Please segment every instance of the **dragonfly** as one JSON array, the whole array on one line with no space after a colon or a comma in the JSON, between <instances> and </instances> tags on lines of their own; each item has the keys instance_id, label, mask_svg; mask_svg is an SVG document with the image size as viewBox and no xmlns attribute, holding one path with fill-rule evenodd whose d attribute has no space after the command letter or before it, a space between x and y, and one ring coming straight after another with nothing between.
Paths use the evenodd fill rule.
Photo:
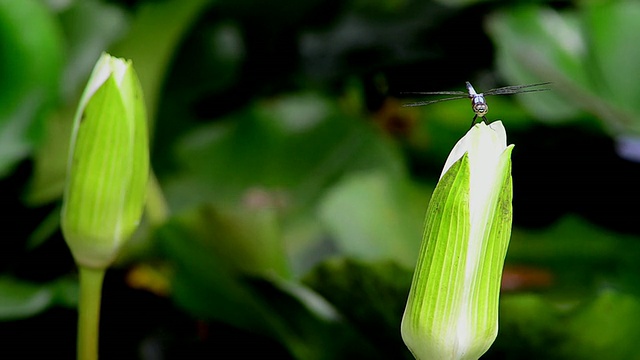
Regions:
<instances>
[{"instance_id":1,"label":"dragonfly","mask_svg":"<svg viewBox=\"0 0 640 360\"><path fill-rule=\"evenodd\" d=\"M467 92L459 91L414 92L405 92L402 94L433 95L455 95L450 97L432 100L422 101L404 104L405 107L411 107L428 105L439 102L467 98L471 100L472 109L475 113L470 126L474 125L479 116L487 123L486 115L489 109L484 96L493 95L506 95L550 90L547 88L534 88L550 84L550 82L546 82L533 84L508 86L492 89L482 93L477 93L470 82L466 81Z\"/></svg>"}]
</instances>

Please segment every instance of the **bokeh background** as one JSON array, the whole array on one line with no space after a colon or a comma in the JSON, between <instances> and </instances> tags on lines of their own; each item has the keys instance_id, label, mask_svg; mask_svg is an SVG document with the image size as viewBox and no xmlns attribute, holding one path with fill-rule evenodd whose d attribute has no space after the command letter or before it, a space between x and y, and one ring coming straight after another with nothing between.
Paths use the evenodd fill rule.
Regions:
<instances>
[{"instance_id":1,"label":"bokeh background","mask_svg":"<svg viewBox=\"0 0 640 360\"><path fill-rule=\"evenodd\" d=\"M143 225L108 273L103 295L100 349L102 359L412 359L400 337L400 322L421 238L423 215L449 150L466 131L473 115L466 99L413 108L402 107L411 91L464 90L464 81L471 81L478 91L509 85L551 82L549 91L511 96L488 96L490 120L502 119L513 144L514 228L503 279L499 336L483 359L640 359L640 222L638 216L640 165L640 3L634 1L296 0L12 0L0 0L0 223L3 230L0 253L0 359L75 358L77 271L59 230L59 211L72 118L81 92L101 51L132 59L142 82L149 111L154 175Z\"/></svg>"}]
</instances>

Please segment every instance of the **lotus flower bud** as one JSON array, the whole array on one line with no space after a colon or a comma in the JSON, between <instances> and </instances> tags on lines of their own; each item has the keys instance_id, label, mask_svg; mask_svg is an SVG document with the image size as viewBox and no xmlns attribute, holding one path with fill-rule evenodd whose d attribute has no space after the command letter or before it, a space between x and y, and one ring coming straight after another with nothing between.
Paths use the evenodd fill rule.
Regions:
<instances>
[{"instance_id":1,"label":"lotus flower bud","mask_svg":"<svg viewBox=\"0 0 640 360\"><path fill-rule=\"evenodd\" d=\"M143 210L149 173L148 135L146 115L140 83L130 61L103 54L96 65L81 99L74 121L61 218L62 231L75 260L79 265L91 268L104 269L112 263L122 245L132 234L137 227Z\"/></svg>"},{"instance_id":2,"label":"lotus flower bud","mask_svg":"<svg viewBox=\"0 0 640 360\"><path fill-rule=\"evenodd\" d=\"M448 158L427 210L423 240L401 326L403 340L416 358L422 360L477 359L488 350L495 339L498 329L498 305L501 277L511 232L512 220L512 198L511 153L513 145L506 146L506 132L501 122L497 121L487 125L482 122L477 124L456 144Z\"/></svg>"}]
</instances>

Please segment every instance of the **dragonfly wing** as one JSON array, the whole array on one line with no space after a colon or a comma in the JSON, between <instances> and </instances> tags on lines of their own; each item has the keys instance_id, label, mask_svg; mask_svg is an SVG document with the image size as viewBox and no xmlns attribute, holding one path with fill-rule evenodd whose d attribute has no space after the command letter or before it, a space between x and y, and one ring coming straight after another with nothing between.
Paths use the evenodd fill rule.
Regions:
<instances>
[{"instance_id":1,"label":"dragonfly wing","mask_svg":"<svg viewBox=\"0 0 640 360\"><path fill-rule=\"evenodd\" d=\"M461 95L457 96L448 98L432 100L415 102L411 103L407 103L402 105L404 107L413 107L427 105L439 102L453 100L465 98L468 98L468 95Z\"/></svg>"},{"instance_id":2,"label":"dragonfly wing","mask_svg":"<svg viewBox=\"0 0 640 360\"><path fill-rule=\"evenodd\" d=\"M408 94L427 95L461 95L468 96L468 93L460 91L438 91L436 92L401 92L401 94Z\"/></svg>"},{"instance_id":3,"label":"dragonfly wing","mask_svg":"<svg viewBox=\"0 0 640 360\"><path fill-rule=\"evenodd\" d=\"M485 95L501 95L522 93L529 92L533 92L549 90L548 88L532 89L528 89L536 86L541 86L550 84L550 82L545 82L543 83L538 83L534 84L522 85L508 86L489 90L483 93Z\"/></svg>"}]
</instances>

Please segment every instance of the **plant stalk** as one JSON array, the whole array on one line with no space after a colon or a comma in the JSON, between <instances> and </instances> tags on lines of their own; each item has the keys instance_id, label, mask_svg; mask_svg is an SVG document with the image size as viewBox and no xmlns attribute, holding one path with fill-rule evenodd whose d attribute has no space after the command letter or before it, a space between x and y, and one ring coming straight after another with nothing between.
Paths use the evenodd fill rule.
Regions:
<instances>
[{"instance_id":1,"label":"plant stalk","mask_svg":"<svg viewBox=\"0 0 640 360\"><path fill-rule=\"evenodd\" d=\"M79 266L80 283L78 328L77 343L77 360L98 360L98 346L99 324L102 285L106 269L96 269Z\"/></svg>"}]
</instances>

